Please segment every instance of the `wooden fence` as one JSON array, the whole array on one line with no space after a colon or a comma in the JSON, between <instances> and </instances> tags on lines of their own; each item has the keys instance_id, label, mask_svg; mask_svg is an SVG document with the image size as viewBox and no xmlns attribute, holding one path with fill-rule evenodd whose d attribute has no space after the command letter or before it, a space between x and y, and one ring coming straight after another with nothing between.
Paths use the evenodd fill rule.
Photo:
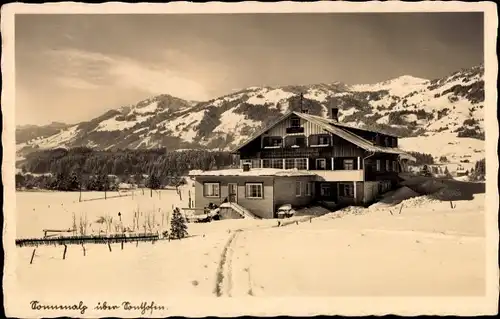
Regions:
<instances>
[{"instance_id":1,"label":"wooden fence","mask_svg":"<svg viewBox=\"0 0 500 319\"><path fill-rule=\"evenodd\" d=\"M72 245L95 244L107 244L128 242L149 241L156 241L160 239L158 234L138 234L130 235L116 234L118 235L102 236L95 235L85 236L68 236L52 238L39 238L17 239L15 241L17 247L29 247L45 245Z\"/></svg>"}]
</instances>

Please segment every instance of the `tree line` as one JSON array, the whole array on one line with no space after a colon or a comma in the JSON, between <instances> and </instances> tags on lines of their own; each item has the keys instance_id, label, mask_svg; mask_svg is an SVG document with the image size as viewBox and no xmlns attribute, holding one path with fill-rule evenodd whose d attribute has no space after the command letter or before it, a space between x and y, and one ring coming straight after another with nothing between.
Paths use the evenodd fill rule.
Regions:
<instances>
[{"instance_id":1,"label":"tree line","mask_svg":"<svg viewBox=\"0 0 500 319\"><path fill-rule=\"evenodd\" d=\"M81 189L100 191L117 189L119 182L129 183L156 189L166 186L179 185L183 180L182 176L195 169L206 170L234 167L236 163L234 156L227 152L200 150L170 151L164 149L100 151L84 147L69 149L59 149L37 151L28 155L21 167L23 174L16 174L16 186L20 187L72 191Z\"/></svg>"},{"instance_id":2,"label":"tree line","mask_svg":"<svg viewBox=\"0 0 500 319\"><path fill-rule=\"evenodd\" d=\"M411 163L411 165L415 165L417 166L424 165L428 164L426 165L434 164L434 159L432 155L430 154L423 153L417 152L411 151L413 152L407 152L414 157L415 157L416 161L415 163Z\"/></svg>"},{"instance_id":3,"label":"tree line","mask_svg":"<svg viewBox=\"0 0 500 319\"><path fill-rule=\"evenodd\" d=\"M486 172L486 167L485 158L482 159L477 161L476 161L475 165L473 169L471 169L471 180L476 181L483 181L485 180Z\"/></svg>"}]
</instances>

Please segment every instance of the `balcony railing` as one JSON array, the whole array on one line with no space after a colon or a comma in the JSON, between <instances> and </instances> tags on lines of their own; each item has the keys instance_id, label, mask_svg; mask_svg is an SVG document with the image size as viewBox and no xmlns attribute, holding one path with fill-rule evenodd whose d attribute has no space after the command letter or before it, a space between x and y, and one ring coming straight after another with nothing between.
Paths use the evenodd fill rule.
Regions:
<instances>
[{"instance_id":1,"label":"balcony railing","mask_svg":"<svg viewBox=\"0 0 500 319\"><path fill-rule=\"evenodd\" d=\"M323 181L364 181L363 170L310 170L309 172L313 173L319 176L319 179Z\"/></svg>"},{"instance_id":2,"label":"balcony railing","mask_svg":"<svg viewBox=\"0 0 500 319\"><path fill-rule=\"evenodd\" d=\"M304 127L289 127L285 129L287 134L304 133Z\"/></svg>"}]
</instances>

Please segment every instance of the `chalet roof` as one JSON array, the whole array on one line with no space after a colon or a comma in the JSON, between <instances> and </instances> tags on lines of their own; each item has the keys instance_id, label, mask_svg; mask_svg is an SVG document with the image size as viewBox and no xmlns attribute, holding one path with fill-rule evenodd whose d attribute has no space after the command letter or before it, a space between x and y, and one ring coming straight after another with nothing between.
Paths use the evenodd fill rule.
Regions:
<instances>
[{"instance_id":1,"label":"chalet roof","mask_svg":"<svg viewBox=\"0 0 500 319\"><path fill-rule=\"evenodd\" d=\"M316 118L330 125L334 125L335 126L349 128L368 132L384 134L385 135L395 137L401 137L398 135L394 134L385 132L380 130L372 129L361 128L339 122L333 119L321 117L319 116L307 114L297 113L298 114L305 115Z\"/></svg>"},{"instance_id":2,"label":"chalet roof","mask_svg":"<svg viewBox=\"0 0 500 319\"><path fill-rule=\"evenodd\" d=\"M280 176L284 177L291 176L315 176L315 174L307 171L303 171L295 169L289 169L287 170L271 168L253 168L248 171L244 171L241 169L208 170L210 171L194 170L190 171L188 175L196 177L197 176Z\"/></svg>"},{"instance_id":3,"label":"chalet roof","mask_svg":"<svg viewBox=\"0 0 500 319\"><path fill-rule=\"evenodd\" d=\"M337 121L317 116L293 111L289 111L273 123L256 134L251 138L232 151L235 152L255 139L278 124L283 120L292 114L293 114L307 121L317 125L324 129L326 131L336 135L352 143L365 150L373 152L378 152L401 155L401 156L414 161L416 159L399 148L388 147L373 145L375 144L345 129L346 125L339 125Z\"/></svg>"}]
</instances>

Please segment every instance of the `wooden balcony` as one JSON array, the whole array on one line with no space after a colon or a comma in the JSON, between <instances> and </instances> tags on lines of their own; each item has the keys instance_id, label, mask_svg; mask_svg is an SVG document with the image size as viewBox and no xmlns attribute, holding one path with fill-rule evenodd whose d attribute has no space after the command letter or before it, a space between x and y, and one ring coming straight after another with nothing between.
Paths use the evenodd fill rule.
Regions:
<instances>
[{"instance_id":1,"label":"wooden balcony","mask_svg":"<svg viewBox=\"0 0 500 319\"><path fill-rule=\"evenodd\" d=\"M304 127L290 127L286 128L286 133L289 134L304 133Z\"/></svg>"},{"instance_id":2,"label":"wooden balcony","mask_svg":"<svg viewBox=\"0 0 500 319\"><path fill-rule=\"evenodd\" d=\"M364 174L363 170L310 170L308 171L317 175L320 181L327 181L331 182L338 181L363 181Z\"/></svg>"}]
</instances>

